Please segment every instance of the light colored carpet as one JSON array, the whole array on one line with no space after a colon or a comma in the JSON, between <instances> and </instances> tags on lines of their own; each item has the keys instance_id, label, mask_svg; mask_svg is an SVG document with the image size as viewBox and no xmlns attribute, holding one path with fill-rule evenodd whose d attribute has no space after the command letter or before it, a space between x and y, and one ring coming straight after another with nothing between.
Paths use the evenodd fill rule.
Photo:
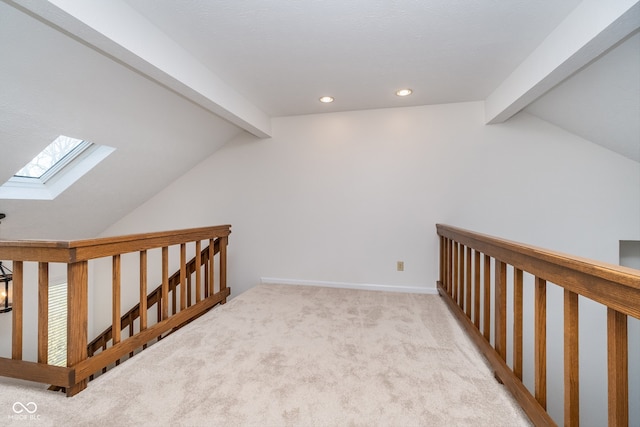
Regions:
<instances>
[{"instance_id":1,"label":"light colored carpet","mask_svg":"<svg viewBox=\"0 0 640 427\"><path fill-rule=\"evenodd\" d=\"M264 284L252 289L211 312L89 384L88 388L73 398L44 390L42 386L0 379L0 423L16 425L105 425L310 426L515 426L531 424L501 385L497 383L487 365L438 296ZM12 409L17 401L32 411L37 404L37 410L30 416L26 410L18 416Z\"/></svg>"}]
</instances>

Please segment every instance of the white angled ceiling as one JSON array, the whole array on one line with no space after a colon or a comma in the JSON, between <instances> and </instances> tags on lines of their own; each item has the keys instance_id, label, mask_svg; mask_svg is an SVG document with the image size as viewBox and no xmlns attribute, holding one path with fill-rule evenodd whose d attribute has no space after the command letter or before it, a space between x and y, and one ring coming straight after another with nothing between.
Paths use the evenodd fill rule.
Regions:
<instances>
[{"instance_id":1,"label":"white angled ceiling","mask_svg":"<svg viewBox=\"0 0 640 427\"><path fill-rule=\"evenodd\" d=\"M0 200L0 212L8 214L0 227L0 238L33 238L70 239L95 236L176 179L243 130L263 138L270 136L270 118L276 116L484 100L498 116L508 116L531 102L531 85L539 95L549 91L526 111L636 160L638 118L632 117L640 102L637 74L637 36L630 37L616 49L609 49L640 26L640 0L358 0L26 0L0 0L0 185L61 133L117 148L113 154L53 201ZM394 92L403 87L413 88L413 96L399 99ZM545 59L550 74L531 75ZM332 105L317 102L322 94L336 97ZM567 80L567 76L586 65L583 71ZM531 83L512 85L523 78ZM566 80L555 89L547 91L561 80ZM581 26L584 17L594 19Z\"/></svg>"},{"instance_id":2,"label":"white angled ceiling","mask_svg":"<svg viewBox=\"0 0 640 427\"><path fill-rule=\"evenodd\" d=\"M526 111L633 160L640 162L640 32L630 37L526 108Z\"/></svg>"},{"instance_id":3,"label":"white angled ceiling","mask_svg":"<svg viewBox=\"0 0 640 427\"><path fill-rule=\"evenodd\" d=\"M0 1L0 176L0 184L4 182L61 134L116 148L115 152L54 200L0 200L0 211L8 216L0 226L0 238L71 239L93 237L175 180L239 132L238 128L137 73L17 9Z\"/></svg>"}]
</instances>

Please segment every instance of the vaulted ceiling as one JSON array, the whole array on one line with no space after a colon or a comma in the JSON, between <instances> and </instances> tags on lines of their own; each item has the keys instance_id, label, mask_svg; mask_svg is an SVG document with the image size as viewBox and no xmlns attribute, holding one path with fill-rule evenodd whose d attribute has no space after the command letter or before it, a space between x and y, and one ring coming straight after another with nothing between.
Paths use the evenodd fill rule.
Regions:
<instances>
[{"instance_id":1,"label":"vaulted ceiling","mask_svg":"<svg viewBox=\"0 0 640 427\"><path fill-rule=\"evenodd\" d=\"M94 236L166 186L243 130L262 138L270 136L270 118L274 116L485 100L488 123L500 123L525 108L531 113L640 162L640 35L640 2L633 0L590 1L566 0L455 1L447 0L349 1L171 0L4 0L0 2L0 182L4 182L60 133L117 148L114 153L54 201L0 200L0 211L8 215L0 227L0 238L74 238ZM408 98L398 98L394 91L407 86L415 92ZM336 97L332 105L317 102L321 95Z\"/></svg>"}]
</instances>

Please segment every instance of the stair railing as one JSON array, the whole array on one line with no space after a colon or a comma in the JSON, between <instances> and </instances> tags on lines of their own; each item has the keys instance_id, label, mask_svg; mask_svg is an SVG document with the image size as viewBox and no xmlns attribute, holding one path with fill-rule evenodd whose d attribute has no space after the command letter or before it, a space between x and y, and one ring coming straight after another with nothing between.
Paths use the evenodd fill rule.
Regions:
<instances>
[{"instance_id":1,"label":"stair railing","mask_svg":"<svg viewBox=\"0 0 640 427\"><path fill-rule=\"evenodd\" d=\"M216 305L225 303L230 293L226 283L227 267L227 249L230 225L75 241L0 241L0 259L11 261L13 273L11 358L0 357L0 375L49 384L66 389L67 396L72 396L85 389L91 375L118 361L135 350L199 316ZM90 261L111 257L112 271L112 305L111 346L90 357L88 351L88 290ZM67 367L48 365L48 292L50 263L64 263L67 267ZM139 253L139 277L138 332L131 327L128 336L123 338L121 305L122 293L122 254ZM148 270L148 250L161 250L161 271L162 283L158 294L159 321L152 325L147 318L148 304L153 302L147 292ZM37 361L23 360L23 334L24 316L37 315ZM174 303L170 314L169 307L170 284L169 269L169 249L175 245L180 250L179 270L179 294L171 292ZM24 310L24 289L31 286L37 287L38 308ZM25 263L37 263L37 283L25 282ZM205 246L207 256L195 256L193 270L189 269L186 254L187 244L194 245L196 254L202 254ZM179 309L175 304L179 297Z\"/></svg>"},{"instance_id":2,"label":"stair railing","mask_svg":"<svg viewBox=\"0 0 640 427\"><path fill-rule=\"evenodd\" d=\"M535 425L556 425L547 412L547 282L563 287L564 296L564 426L578 426L580 409L579 390L578 300L579 295L607 306L608 396L608 426L627 426L629 410L627 315L640 320L640 274L637 270L574 257L449 226L437 224L437 231L440 241L440 271L438 290L472 339L491 364L496 376L509 390ZM533 394L523 383L523 276L525 272L533 275L534 299L534 387ZM512 366L507 365L507 317L513 321L512 352ZM507 312L507 283L512 283L512 310ZM507 265L513 272L512 280L507 279Z\"/></svg>"},{"instance_id":3,"label":"stair railing","mask_svg":"<svg viewBox=\"0 0 640 427\"><path fill-rule=\"evenodd\" d=\"M213 245L214 250L212 255L207 245L199 254L200 262L196 260L197 255L187 262L186 267L187 308L199 300L199 292L194 293L194 287L192 283L192 277L197 275L200 268L204 267L204 297L208 298L211 288L209 271L211 267L210 258L220 252L220 239L215 239ZM113 345L113 326L111 325L89 343L87 349L89 358ZM122 316L120 321L121 335L123 331L129 335L133 336L136 323L144 314L145 310L141 310L141 303L138 303ZM151 310L155 305L155 323L162 321L162 284L161 284L147 295L146 310ZM180 291L181 281L181 271L179 270L168 278L168 283L172 315L177 312L177 296ZM158 340L181 327L197 317L193 317L183 324L156 338ZM148 342L138 348L146 350ZM109 369L105 365L100 373L104 373ZM128 357L133 357L135 349L129 353ZM119 365L121 359L117 359L114 364ZM91 375L88 379L93 380L95 375Z\"/></svg>"}]
</instances>

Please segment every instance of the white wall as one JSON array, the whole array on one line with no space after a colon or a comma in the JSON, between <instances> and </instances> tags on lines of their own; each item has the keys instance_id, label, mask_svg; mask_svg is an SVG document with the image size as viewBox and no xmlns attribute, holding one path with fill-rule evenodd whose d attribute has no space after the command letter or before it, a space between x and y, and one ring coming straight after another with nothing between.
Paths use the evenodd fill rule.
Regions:
<instances>
[{"instance_id":1,"label":"white wall","mask_svg":"<svg viewBox=\"0 0 640 427\"><path fill-rule=\"evenodd\" d=\"M253 286L263 277L434 287L437 276L435 222L441 222L617 264L619 240L637 239L640 235L640 165L524 113L503 125L483 125L482 102L277 118L273 122L274 138L261 141L244 133L143 205L107 230L106 235L226 223L232 224L230 280L236 294ZM405 272L395 272L395 261L405 260Z\"/></svg>"},{"instance_id":2,"label":"white wall","mask_svg":"<svg viewBox=\"0 0 640 427\"><path fill-rule=\"evenodd\" d=\"M107 230L106 235L229 223L233 225L229 251L229 282L234 296L260 283L260 277L434 288L438 273L435 223L443 223L617 264L619 240L640 240L640 164L591 143L523 112L505 124L485 126L482 102L429 106L275 118L272 139L258 140L247 133L236 138L164 190ZM559 366L549 368L550 410L560 423L562 418L562 355ZM580 353L584 376L600 363L605 351L597 340ZM581 304L581 329L588 334L594 321L601 322L601 314L590 315L589 304ZM603 417L583 412L583 423L606 421L606 409ZM550 316L550 339L557 341L557 319ZM590 388L602 388L602 377L583 381ZM562 306L554 290L549 291L549 306ZM394 271L397 259L405 261L405 272ZM96 300L111 298L96 291ZM558 353L554 343L549 352Z\"/></svg>"}]
</instances>

